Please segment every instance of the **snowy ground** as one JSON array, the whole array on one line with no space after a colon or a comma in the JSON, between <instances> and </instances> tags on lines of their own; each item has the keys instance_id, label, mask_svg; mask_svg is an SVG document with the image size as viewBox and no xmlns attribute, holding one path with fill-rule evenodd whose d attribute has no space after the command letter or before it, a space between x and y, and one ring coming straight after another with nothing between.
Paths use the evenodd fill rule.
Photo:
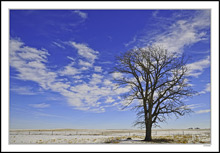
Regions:
<instances>
[{"instance_id":1,"label":"snowy ground","mask_svg":"<svg viewBox=\"0 0 220 153\"><path fill-rule=\"evenodd\" d=\"M144 130L98 130L76 129L55 129L51 130L10 130L9 143L12 144L102 144L115 143L113 144L120 143L146 143L142 141L145 135ZM210 129L197 129L199 130L193 129L161 129L157 130L152 130L152 137L154 141L148 143L210 143Z\"/></svg>"}]
</instances>

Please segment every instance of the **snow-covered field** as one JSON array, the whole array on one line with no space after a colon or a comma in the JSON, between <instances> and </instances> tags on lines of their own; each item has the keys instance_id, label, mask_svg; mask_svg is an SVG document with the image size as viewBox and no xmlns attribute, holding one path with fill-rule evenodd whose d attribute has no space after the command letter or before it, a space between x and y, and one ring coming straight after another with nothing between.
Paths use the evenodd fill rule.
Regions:
<instances>
[{"instance_id":1,"label":"snow-covered field","mask_svg":"<svg viewBox=\"0 0 220 153\"><path fill-rule=\"evenodd\" d=\"M145 134L144 130L99 130L77 129L53 129L49 130L10 130L9 143L12 144L91 144L124 143L145 143L147 142L139 141L144 139ZM210 129L160 129L152 131L152 137L154 141L147 143L210 143Z\"/></svg>"}]
</instances>

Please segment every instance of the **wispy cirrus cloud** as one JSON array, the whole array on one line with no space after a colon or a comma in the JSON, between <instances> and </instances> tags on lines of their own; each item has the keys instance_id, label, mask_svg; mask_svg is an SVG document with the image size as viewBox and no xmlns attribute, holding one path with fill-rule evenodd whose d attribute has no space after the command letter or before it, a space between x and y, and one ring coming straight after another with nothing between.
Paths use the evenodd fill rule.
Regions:
<instances>
[{"instance_id":1,"label":"wispy cirrus cloud","mask_svg":"<svg viewBox=\"0 0 220 153\"><path fill-rule=\"evenodd\" d=\"M50 54L45 50L41 50L27 46L20 40L10 39L10 66L16 69L18 73L15 78L17 79L24 80L32 81L38 83L40 87L44 90L48 90L59 93L61 95L66 98L68 105L76 109L86 111L99 112L104 112L106 103L112 102L111 107L116 106L118 94L128 92L128 88L118 88L115 90L114 84L111 80L113 76L104 74L101 66L86 65L81 63L83 60L74 58L69 56L67 58L71 60L69 64L58 70L53 71L47 67L47 57ZM72 41L72 45L78 50L79 57L83 57L85 61L94 64L95 60L99 52L94 50L90 48L84 44L78 44ZM43 108L49 106L43 102L42 104L31 104L30 106L37 108ZM92 73L85 75L86 71L85 70L91 70ZM112 74L116 77L120 76L120 74ZM83 68L86 68L84 71Z\"/></svg>"},{"instance_id":2,"label":"wispy cirrus cloud","mask_svg":"<svg viewBox=\"0 0 220 153\"><path fill-rule=\"evenodd\" d=\"M52 114L46 113L35 111L33 112L31 112L34 116L39 117L52 117L55 118L53 117L58 118L63 118L63 116L56 115Z\"/></svg>"},{"instance_id":3,"label":"wispy cirrus cloud","mask_svg":"<svg viewBox=\"0 0 220 153\"><path fill-rule=\"evenodd\" d=\"M208 56L204 59L200 60L193 63L188 64L186 65L188 69L188 75L190 76L197 77L202 74L204 69L210 67L210 56Z\"/></svg>"},{"instance_id":4,"label":"wispy cirrus cloud","mask_svg":"<svg viewBox=\"0 0 220 153\"><path fill-rule=\"evenodd\" d=\"M58 118L56 117L61 118L65 116L63 116L51 114L47 112L45 114L44 110L45 112L44 108L47 108L51 106L52 105L44 103L41 103L37 104L30 104L27 106L32 107L32 109L31 109L27 107L22 106L22 108L19 107L21 107L20 105L18 106L15 105L11 108L17 111L22 112L28 115L32 115L31 114L35 116L33 117L47 117ZM36 108L36 109L33 110L33 108Z\"/></svg>"},{"instance_id":5,"label":"wispy cirrus cloud","mask_svg":"<svg viewBox=\"0 0 220 153\"><path fill-rule=\"evenodd\" d=\"M77 74L80 74L81 73L78 69L74 67L75 62L72 62L66 66L61 70L59 72L60 75L65 76L66 75L73 76Z\"/></svg>"},{"instance_id":6,"label":"wispy cirrus cloud","mask_svg":"<svg viewBox=\"0 0 220 153\"><path fill-rule=\"evenodd\" d=\"M83 60L79 60L79 63L77 63L81 66L88 67L93 67L93 63L95 62L90 63L92 62L88 62Z\"/></svg>"},{"instance_id":7,"label":"wispy cirrus cloud","mask_svg":"<svg viewBox=\"0 0 220 153\"><path fill-rule=\"evenodd\" d=\"M168 49L169 52L175 52L181 55L184 51L184 47L189 47L199 42L204 41L210 40L210 20L211 16L210 14L210 10L185 11L177 12L173 13L172 18L164 17L163 18L162 11L157 10L152 13L152 21L155 21L155 29L146 33L144 29L140 35L136 34L131 41L125 44L126 46L131 45L135 47L142 47L148 45L158 45L164 48ZM203 73L205 69L210 67L210 56L207 56L206 58L187 64L188 72L188 76L196 77L197 78ZM201 53L208 53L211 51L205 51ZM206 92L205 90L200 93Z\"/></svg>"},{"instance_id":8,"label":"wispy cirrus cloud","mask_svg":"<svg viewBox=\"0 0 220 153\"><path fill-rule=\"evenodd\" d=\"M81 57L83 57L91 63L93 64L95 60L95 59L99 58L97 57L99 53L99 52L92 49L85 44L73 42L73 41L69 43L73 46L73 47L77 49L78 53Z\"/></svg>"},{"instance_id":9,"label":"wispy cirrus cloud","mask_svg":"<svg viewBox=\"0 0 220 153\"><path fill-rule=\"evenodd\" d=\"M67 56L67 58L73 61L74 63L75 61L75 59L73 57Z\"/></svg>"},{"instance_id":10,"label":"wispy cirrus cloud","mask_svg":"<svg viewBox=\"0 0 220 153\"><path fill-rule=\"evenodd\" d=\"M111 103L115 101L112 97L108 97L105 102L106 103Z\"/></svg>"},{"instance_id":11,"label":"wispy cirrus cloud","mask_svg":"<svg viewBox=\"0 0 220 153\"><path fill-rule=\"evenodd\" d=\"M124 43L124 46L127 47L132 44L134 44L137 40L137 36L135 36L132 38L134 39L126 43Z\"/></svg>"},{"instance_id":12,"label":"wispy cirrus cloud","mask_svg":"<svg viewBox=\"0 0 220 153\"><path fill-rule=\"evenodd\" d=\"M190 109L196 109L202 107L202 105L200 104L192 104L183 106L182 107ZM206 109L204 110L200 110L194 112L197 114L207 113L211 111L210 109Z\"/></svg>"},{"instance_id":13,"label":"wispy cirrus cloud","mask_svg":"<svg viewBox=\"0 0 220 153\"><path fill-rule=\"evenodd\" d=\"M190 11L186 11L178 13L177 12L173 14L173 16L169 18L161 16L162 13L158 10L157 10L152 13L152 21L154 24L154 26L153 30L149 31L143 28L143 32L136 34L132 39L132 40L127 43L125 43L126 46L131 45L135 47L142 47L150 44L159 45L167 49L171 52L177 52L181 54L183 52L184 48L185 47L190 46L196 43L204 40L208 40L210 34L206 32L209 30L210 24L210 10L200 10L192 12Z\"/></svg>"},{"instance_id":14,"label":"wispy cirrus cloud","mask_svg":"<svg viewBox=\"0 0 220 153\"><path fill-rule=\"evenodd\" d=\"M52 42L53 44L54 45L60 48L65 49L65 47L59 43L57 42Z\"/></svg>"},{"instance_id":15,"label":"wispy cirrus cloud","mask_svg":"<svg viewBox=\"0 0 220 153\"><path fill-rule=\"evenodd\" d=\"M194 112L197 114L209 113L211 110L209 109L204 109L206 110L201 110Z\"/></svg>"},{"instance_id":16,"label":"wispy cirrus cloud","mask_svg":"<svg viewBox=\"0 0 220 153\"><path fill-rule=\"evenodd\" d=\"M163 46L172 52L178 52L182 53L184 46L188 46L203 40L206 40L207 34L205 30L203 29L207 29L210 25L210 13L209 9L204 11L199 11L195 13L192 17L180 19L173 23L164 33L157 35L154 39L154 44Z\"/></svg>"},{"instance_id":17,"label":"wispy cirrus cloud","mask_svg":"<svg viewBox=\"0 0 220 153\"><path fill-rule=\"evenodd\" d=\"M198 108L202 106L199 104L189 104L191 105L187 105L180 107L183 108L193 109Z\"/></svg>"},{"instance_id":18,"label":"wispy cirrus cloud","mask_svg":"<svg viewBox=\"0 0 220 153\"><path fill-rule=\"evenodd\" d=\"M153 17L157 17L157 16L159 12L158 10L154 11L153 10L152 15Z\"/></svg>"},{"instance_id":19,"label":"wispy cirrus cloud","mask_svg":"<svg viewBox=\"0 0 220 153\"><path fill-rule=\"evenodd\" d=\"M98 66L95 66L94 69L95 72L102 72L102 67Z\"/></svg>"},{"instance_id":20,"label":"wispy cirrus cloud","mask_svg":"<svg viewBox=\"0 0 220 153\"><path fill-rule=\"evenodd\" d=\"M211 88L211 87L210 83L207 83L205 89L199 92L198 94L204 94L210 92Z\"/></svg>"},{"instance_id":21,"label":"wispy cirrus cloud","mask_svg":"<svg viewBox=\"0 0 220 153\"><path fill-rule=\"evenodd\" d=\"M76 10L72 12L78 15L83 19L87 19L88 15L87 13L77 10Z\"/></svg>"},{"instance_id":22,"label":"wispy cirrus cloud","mask_svg":"<svg viewBox=\"0 0 220 153\"><path fill-rule=\"evenodd\" d=\"M57 77L56 73L52 72L51 72L46 68L45 64L47 61L48 52L45 50L38 50L38 49L26 46L24 44L21 40L11 39L10 42L10 66L14 67L19 73L15 76L19 79L23 80L27 80L34 81L40 84L41 88L48 89L48 85L52 82L55 81L56 76Z\"/></svg>"},{"instance_id":23,"label":"wispy cirrus cloud","mask_svg":"<svg viewBox=\"0 0 220 153\"><path fill-rule=\"evenodd\" d=\"M37 93L31 90L33 89L30 87L26 87L12 86L14 87L10 88L10 90L17 93L21 95L36 95Z\"/></svg>"},{"instance_id":24,"label":"wispy cirrus cloud","mask_svg":"<svg viewBox=\"0 0 220 153\"><path fill-rule=\"evenodd\" d=\"M30 104L28 105L34 108L45 108L50 107L50 104L42 103L38 103L40 104Z\"/></svg>"}]
</instances>

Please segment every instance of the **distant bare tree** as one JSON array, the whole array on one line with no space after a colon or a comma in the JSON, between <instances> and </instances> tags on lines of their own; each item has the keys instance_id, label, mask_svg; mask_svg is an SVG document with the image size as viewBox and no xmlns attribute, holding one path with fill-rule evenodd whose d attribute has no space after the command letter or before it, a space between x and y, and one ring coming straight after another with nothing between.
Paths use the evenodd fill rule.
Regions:
<instances>
[{"instance_id":1,"label":"distant bare tree","mask_svg":"<svg viewBox=\"0 0 220 153\"><path fill-rule=\"evenodd\" d=\"M174 53L170 53L165 49L158 46L150 46L150 47L135 49L128 51L122 55L116 58L118 62L114 72L117 73L121 73L122 77L114 79L116 80L118 86L130 87L130 91L125 95L124 108L131 105L134 107L132 107L137 113L137 119L134 125L140 125L141 127L145 127L146 130L145 141L152 141L151 133L152 125L157 125L158 122L164 122L169 114L174 114L178 117L190 112L192 110L184 104L183 99L191 96L195 93L191 88L188 82L187 76L186 71L187 73L186 61L183 55L181 57Z\"/></svg>"}]
</instances>

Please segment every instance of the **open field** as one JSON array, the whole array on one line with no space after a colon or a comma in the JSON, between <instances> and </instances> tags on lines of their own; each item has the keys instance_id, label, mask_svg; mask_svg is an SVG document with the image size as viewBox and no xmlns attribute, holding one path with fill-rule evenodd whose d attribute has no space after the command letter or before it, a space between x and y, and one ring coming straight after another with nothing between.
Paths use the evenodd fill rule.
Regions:
<instances>
[{"instance_id":1,"label":"open field","mask_svg":"<svg viewBox=\"0 0 220 153\"><path fill-rule=\"evenodd\" d=\"M153 129L152 134L153 142L146 142L140 141L144 139L145 131L143 130L114 130L82 129L49 129L47 130L10 130L9 143L12 144L119 144L123 143L127 144L127 143L131 144L153 143L179 143L196 144L201 143L210 144L210 129Z\"/></svg>"}]
</instances>

